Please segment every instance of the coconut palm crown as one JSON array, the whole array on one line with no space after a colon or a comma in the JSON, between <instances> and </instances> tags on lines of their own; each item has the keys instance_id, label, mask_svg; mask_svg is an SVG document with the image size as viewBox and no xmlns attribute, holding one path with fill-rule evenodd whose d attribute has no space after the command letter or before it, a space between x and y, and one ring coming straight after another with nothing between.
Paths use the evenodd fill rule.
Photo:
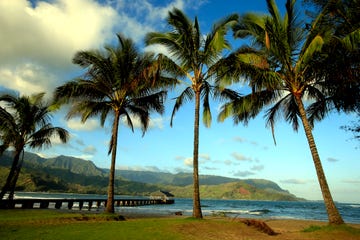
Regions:
<instances>
[{"instance_id":1,"label":"coconut palm crown","mask_svg":"<svg viewBox=\"0 0 360 240\"><path fill-rule=\"evenodd\" d=\"M167 20L169 25L172 30L164 33L160 32L154 32L147 34L145 41L147 45L158 44L165 46L170 54L164 55L159 55L164 69L178 77L180 82L185 84L185 89L176 99L171 118L171 126L176 112L187 102L195 98L194 129L193 170L194 193L193 200L193 216L197 218L202 218L200 202L198 167L199 127L200 103L202 102L203 122L207 128L211 123L210 97L221 97L220 90L211 85L211 81L216 77L216 72L219 67L217 63L221 58L224 50L232 48L226 38L226 34L230 26L237 22L238 16L234 14L227 17L214 24L209 34L202 35L197 17L192 21L180 10L176 8L169 12Z\"/></svg>"},{"instance_id":2,"label":"coconut palm crown","mask_svg":"<svg viewBox=\"0 0 360 240\"><path fill-rule=\"evenodd\" d=\"M69 134L65 129L53 126L50 121L52 108L50 104L45 103L44 98L44 93L35 94L31 96L19 96L15 94L5 93L0 96L0 149L0 155L7 149L10 148L14 150L14 156L11 168L5 184L0 194L0 199L2 199L7 192L8 194L8 199L11 200L13 199L17 180L24 160L24 151L26 147L33 149L40 149L44 147L50 147L53 137L58 137L64 144L69 138Z\"/></svg>"},{"instance_id":3,"label":"coconut palm crown","mask_svg":"<svg viewBox=\"0 0 360 240\"><path fill-rule=\"evenodd\" d=\"M100 122L103 127L108 116L112 116L112 132L110 141L108 154L111 154L111 162L109 178L108 197L106 208L106 212L114 212L114 186L116 155L120 117L124 117L125 123L134 131L134 121L139 120L144 135L149 125L151 111L162 113L164 109L163 102L166 96L166 91L161 89L165 86L160 75L160 69L153 54L149 53L140 53L136 48L132 40L122 35L118 34L118 47L106 46L104 51L93 50L87 51L80 51L75 54L73 62L86 70L84 76L69 82L57 88L55 92L55 98L57 102L64 103L71 103L70 109L67 115L68 119L73 117L80 116L83 123L92 117L100 116ZM166 84L171 84L168 80Z\"/></svg>"},{"instance_id":4,"label":"coconut palm crown","mask_svg":"<svg viewBox=\"0 0 360 240\"><path fill-rule=\"evenodd\" d=\"M336 207L331 195L312 133L312 125L306 111L306 105L313 101L319 101L325 97L324 80L323 76L315 76L308 73L317 64L313 61L313 56L321 51L323 46L331 37L330 32L317 26L319 19L315 19L309 29L305 28L298 19L295 9L295 0L286 0L286 13L282 17L274 0L267 0L268 15L262 15L249 13L242 16L238 25L234 27L234 36L238 38L248 38L253 42L251 47L244 46L230 56L227 60L229 67L223 70L223 75L237 75L239 81L244 80L251 87L251 93L243 96L236 92L232 92L232 100L224 104L218 118L221 122L228 117L232 117L235 123L246 122L260 113L265 107L269 107L266 112L265 116L267 124L272 130L274 137L274 130L275 124L279 117L282 117L293 126L294 131L298 129L302 123L308 142L326 207L330 224L342 224L343 220ZM309 75L313 76L307 79Z\"/></svg>"}]
</instances>

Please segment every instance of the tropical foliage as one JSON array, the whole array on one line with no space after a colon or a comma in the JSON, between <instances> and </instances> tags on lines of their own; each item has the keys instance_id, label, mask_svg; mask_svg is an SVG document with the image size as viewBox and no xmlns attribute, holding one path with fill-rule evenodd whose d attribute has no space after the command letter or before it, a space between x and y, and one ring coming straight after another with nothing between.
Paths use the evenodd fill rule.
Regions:
<instances>
[{"instance_id":1,"label":"tropical foliage","mask_svg":"<svg viewBox=\"0 0 360 240\"><path fill-rule=\"evenodd\" d=\"M324 44L322 52L314 56L314 60L319 67L312 69L312 74L324 76L326 87L328 90L327 97L317 102L311 106L313 115L317 118L321 118L325 116L326 109L334 109L348 113L355 112L359 117L360 109L360 20L360 2L357 0L335 0L327 2L313 3L321 9L322 20L318 22L324 29L328 29L333 32L331 40ZM357 138L359 131L359 124L353 121L353 126L347 126L343 128L354 132Z\"/></svg>"},{"instance_id":2,"label":"tropical foliage","mask_svg":"<svg viewBox=\"0 0 360 240\"><path fill-rule=\"evenodd\" d=\"M107 212L114 212L114 188L116 155L120 117L124 117L126 124L134 131L134 121L139 121L144 134L149 125L151 111L155 111L159 113L163 113L163 103L166 93L162 88L165 81L161 81L160 71L153 54L147 53L141 54L136 48L132 40L118 34L118 47L105 46L105 51L81 51L75 54L73 62L86 70L84 76L69 82L57 88L55 92L55 99L59 102L69 102L72 104L67 116L68 119L73 117L80 116L83 123L92 117L99 116L102 127L110 114L112 117L112 131L108 153L111 154L111 165L110 169L108 191ZM166 81L166 84L171 84L171 81Z\"/></svg>"},{"instance_id":3,"label":"tropical foliage","mask_svg":"<svg viewBox=\"0 0 360 240\"><path fill-rule=\"evenodd\" d=\"M203 122L207 128L211 124L210 97L219 97L220 93L219 89L211 85L211 81L214 77L216 72L220 67L218 63L225 49L230 49L230 45L225 36L229 26L235 23L238 17L237 15L231 15L214 24L211 32L205 36L201 33L199 23L196 17L193 23L184 13L177 9L170 12L167 21L173 31L164 33L154 32L148 34L145 39L147 45L156 44L160 44L166 47L169 52L169 56L160 55L159 58L161 60L163 68L169 72L174 74L187 83L185 89L176 99L171 118L171 126L175 114L185 103L195 98L194 128L193 167L193 183L194 187L193 204L193 216L197 218L202 218L200 202L198 165L199 137L199 126L200 104L202 100L203 114Z\"/></svg>"},{"instance_id":4,"label":"tropical foliage","mask_svg":"<svg viewBox=\"0 0 360 240\"><path fill-rule=\"evenodd\" d=\"M314 108L309 108L309 115L306 111L306 104L313 102L317 103L328 97L329 90L326 83L328 75L322 74L314 74L313 70L321 66L313 59L319 56L324 47L332 38L332 31L328 28L322 28L323 24L318 24L322 19L322 14L307 28L303 27L295 10L295 0L286 0L286 14L282 17L274 0L267 0L269 15L261 15L249 13L242 16L238 25L234 27L234 36L238 38L251 38L253 45L249 47L242 47L227 59L228 63L234 62L233 66L224 70L224 74L235 74L246 80L252 90L250 94L244 96L232 91L232 101L223 105L219 118L221 121L232 115L235 123L245 122L259 114L263 108L269 106L265 115L267 124L272 130L274 137L274 128L276 122L281 115L291 124L294 130L297 130L302 123L308 142L326 207L330 223L340 225L343 221L333 201L321 163L312 132L312 126L314 118L321 119L315 114ZM323 108L323 114L330 109Z\"/></svg>"},{"instance_id":5,"label":"tropical foliage","mask_svg":"<svg viewBox=\"0 0 360 240\"><path fill-rule=\"evenodd\" d=\"M8 193L8 199L13 199L16 185L20 172L23 163L24 151L26 147L34 149L39 149L51 146L52 137L58 137L62 143L66 143L69 137L68 133L65 129L57 127L53 127L50 122L51 118L51 105L47 104L43 99L45 93L41 93L30 96L18 96L13 94L5 93L0 96L0 145L0 155L7 149L10 148L14 150L13 160L9 174L0 194L0 200Z\"/></svg>"}]
</instances>

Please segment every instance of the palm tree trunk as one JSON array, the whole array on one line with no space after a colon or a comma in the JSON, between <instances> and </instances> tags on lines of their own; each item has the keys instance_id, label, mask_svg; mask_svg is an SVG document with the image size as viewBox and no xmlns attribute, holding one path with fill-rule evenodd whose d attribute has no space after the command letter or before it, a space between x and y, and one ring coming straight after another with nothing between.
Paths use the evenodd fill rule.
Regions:
<instances>
[{"instance_id":1,"label":"palm tree trunk","mask_svg":"<svg viewBox=\"0 0 360 240\"><path fill-rule=\"evenodd\" d=\"M13 180L13 178L19 163L20 155L21 152L19 151L15 151L14 156L13 163L12 161L12 166L8 175L5 185L4 185L0 194L0 200L1 198L2 200L6 193L10 191L11 184ZM8 198L10 200L12 200L10 195L9 193Z\"/></svg>"},{"instance_id":2,"label":"palm tree trunk","mask_svg":"<svg viewBox=\"0 0 360 240\"><path fill-rule=\"evenodd\" d=\"M109 213L114 213L114 192L115 172L116 159L117 145L118 132L119 120L120 116L119 112L115 112L115 116L114 123L112 131L112 149L111 164L109 176L108 193L108 195L106 207L106 212Z\"/></svg>"},{"instance_id":3,"label":"palm tree trunk","mask_svg":"<svg viewBox=\"0 0 360 240\"><path fill-rule=\"evenodd\" d=\"M202 218L201 204L200 201L200 194L199 183L198 162L199 140L199 123L200 101L200 91L195 91L195 111L194 132L194 139L193 160L193 186L194 190L193 195L193 217L198 218Z\"/></svg>"},{"instance_id":4,"label":"palm tree trunk","mask_svg":"<svg viewBox=\"0 0 360 240\"><path fill-rule=\"evenodd\" d=\"M9 199L13 200L15 191L17 181L23 164L24 158L24 150L22 150L20 154L21 154L22 155L20 160L19 161L12 178L10 183L9 190ZM20 155L19 154L19 159L20 157Z\"/></svg>"},{"instance_id":5,"label":"palm tree trunk","mask_svg":"<svg viewBox=\"0 0 360 240\"><path fill-rule=\"evenodd\" d=\"M308 142L312 156L316 171L318 179L322 193L330 224L339 225L344 223L344 222L339 212L334 203L326 178L321 162L317 149L313 136L311 127L307 118L306 112L302 101L300 96L296 96L296 100L303 125Z\"/></svg>"}]
</instances>

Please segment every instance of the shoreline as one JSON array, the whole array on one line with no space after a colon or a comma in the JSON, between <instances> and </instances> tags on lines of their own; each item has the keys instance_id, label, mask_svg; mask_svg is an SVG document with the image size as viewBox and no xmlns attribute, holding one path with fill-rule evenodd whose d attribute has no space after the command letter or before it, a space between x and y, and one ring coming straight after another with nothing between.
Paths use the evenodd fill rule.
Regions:
<instances>
[{"instance_id":1,"label":"shoreline","mask_svg":"<svg viewBox=\"0 0 360 240\"><path fill-rule=\"evenodd\" d=\"M232 218L236 218L275 219L313 220L326 222L328 219L325 208L322 202L318 201L293 202L285 201L236 200L202 199L202 210L203 216L224 216ZM183 215L192 217L192 199L183 199L175 198L175 203L167 205L143 205L128 207L130 206L115 206L115 211L120 214L127 215L134 213L157 215L166 216L170 216L180 211ZM345 222L350 223L360 224L360 203L337 203ZM46 195L46 198L75 198L82 199L85 195L71 194L67 194L63 193L59 194L50 193L46 194L39 193L22 193L24 197L31 198L41 198ZM102 204L100 207L93 206L90 212L102 212L104 207ZM87 194L86 198L97 198L102 197L97 195ZM65 203L60 209L67 210L69 204ZM74 202L73 209L77 210L79 203ZM86 210L87 202L84 202L82 211ZM54 208L54 206L49 207Z\"/></svg>"}]
</instances>

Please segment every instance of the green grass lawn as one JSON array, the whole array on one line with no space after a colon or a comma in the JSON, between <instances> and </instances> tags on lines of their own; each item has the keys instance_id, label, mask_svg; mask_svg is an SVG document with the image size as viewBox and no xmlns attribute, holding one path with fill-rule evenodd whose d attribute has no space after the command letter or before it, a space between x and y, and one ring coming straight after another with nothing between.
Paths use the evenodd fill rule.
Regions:
<instances>
[{"instance_id":1,"label":"green grass lawn","mask_svg":"<svg viewBox=\"0 0 360 240\"><path fill-rule=\"evenodd\" d=\"M281 234L274 236L270 236L259 230L253 227L249 227L240 221L223 217L212 217L201 220L190 218L174 216L172 217L160 217L128 218L125 221L115 214L111 215L107 214L82 211L73 212L61 210L39 209L15 209L11 210L0 210L0 239L9 240L15 239L24 240L28 239L34 240L47 239L55 240L59 239L73 240L93 240L109 239L113 240L122 239L140 240L155 239L184 240L201 240L205 239L222 240L240 239L241 240L265 240L294 239L298 240L309 239L323 240L334 239L353 239L360 240L360 230L357 225L356 229L346 225L338 227L319 226L313 226L305 221L307 228L299 227L294 230L289 231L285 225L290 221L284 220L280 221L282 228ZM280 222L273 220L273 224ZM297 222L291 224L296 226Z\"/></svg>"},{"instance_id":2,"label":"green grass lawn","mask_svg":"<svg viewBox=\"0 0 360 240\"><path fill-rule=\"evenodd\" d=\"M115 221L116 215L97 214L91 213L87 214L77 213L69 213L52 210L34 210L0 210L0 231L1 239L54 239L76 239L80 240L85 239L143 239L184 239L182 235L170 230L176 222L189 221L188 219L182 219L146 218L139 220Z\"/></svg>"}]
</instances>

